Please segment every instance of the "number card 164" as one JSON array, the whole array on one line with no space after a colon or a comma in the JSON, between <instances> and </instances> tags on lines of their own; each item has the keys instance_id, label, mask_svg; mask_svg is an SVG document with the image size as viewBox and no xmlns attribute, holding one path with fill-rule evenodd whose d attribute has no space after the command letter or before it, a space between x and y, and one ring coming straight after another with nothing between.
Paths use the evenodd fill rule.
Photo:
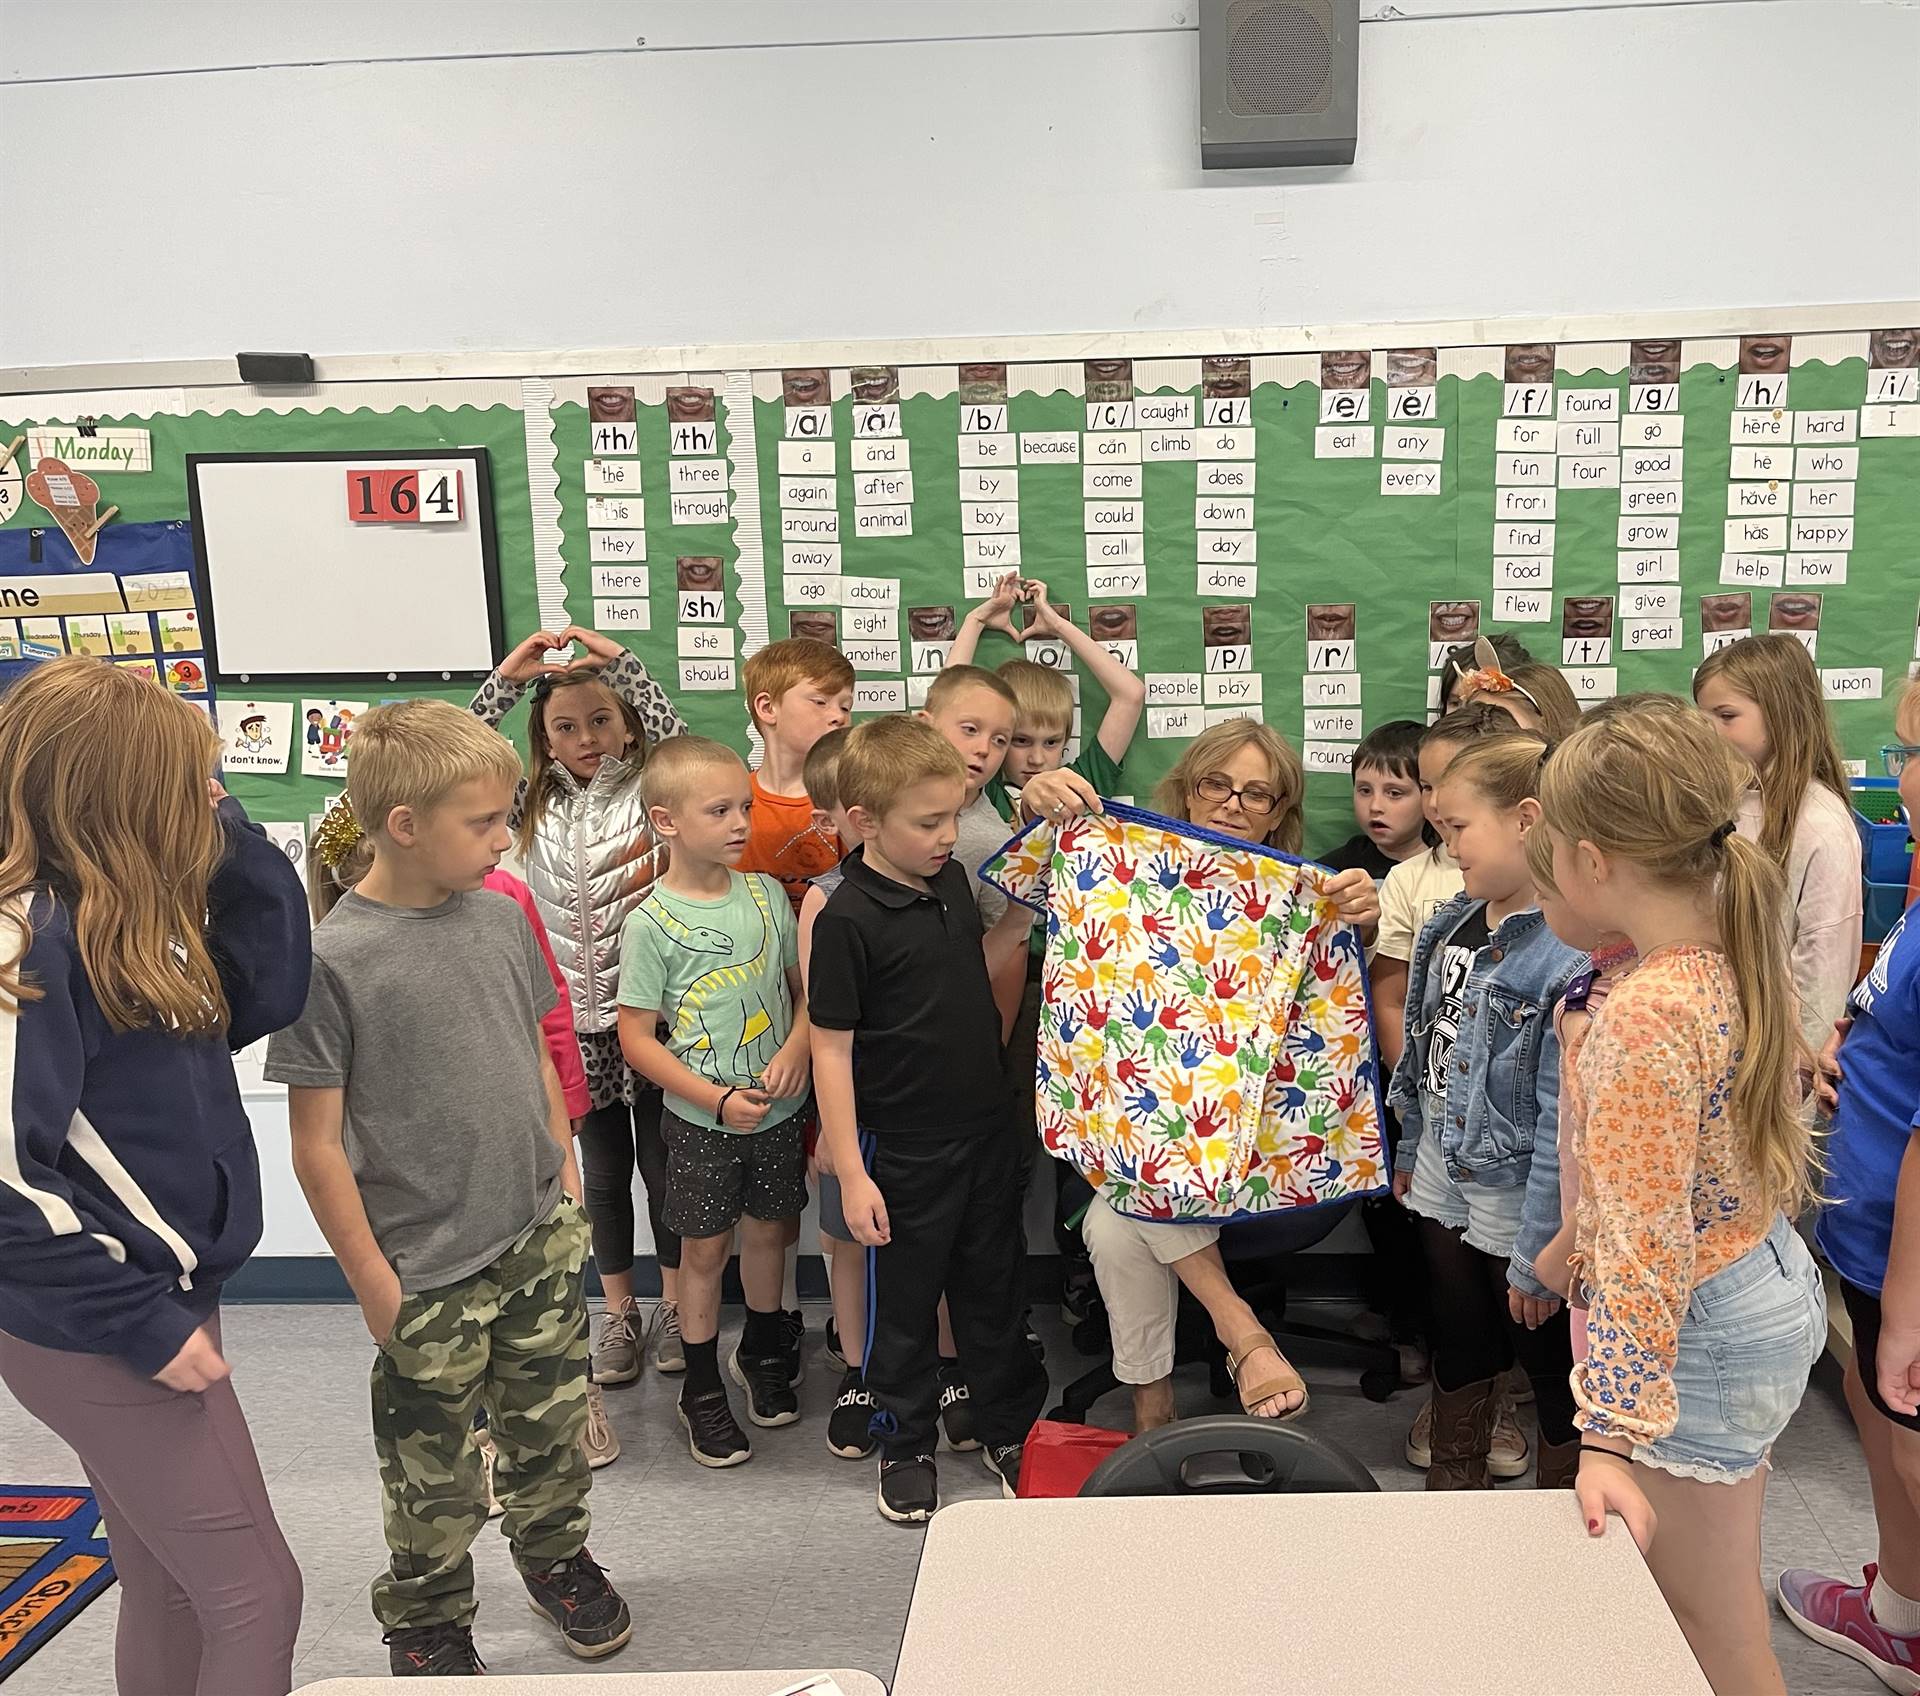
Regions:
<instances>
[{"instance_id":1,"label":"number card 164","mask_svg":"<svg viewBox=\"0 0 1920 1696\"><path fill-rule=\"evenodd\" d=\"M346 501L348 521L355 523L458 523L464 515L462 474L457 467L400 468L384 466L349 470L346 475Z\"/></svg>"}]
</instances>

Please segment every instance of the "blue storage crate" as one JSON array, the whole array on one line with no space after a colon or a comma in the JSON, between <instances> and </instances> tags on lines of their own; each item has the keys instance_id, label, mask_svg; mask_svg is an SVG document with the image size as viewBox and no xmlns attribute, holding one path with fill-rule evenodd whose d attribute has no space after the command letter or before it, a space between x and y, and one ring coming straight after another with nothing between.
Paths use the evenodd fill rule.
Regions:
<instances>
[{"instance_id":1,"label":"blue storage crate","mask_svg":"<svg viewBox=\"0 0 1920 1696\"><path fill-rule=\"evenodd\" d=\"M1867 943L1881 943L1908 906L1908 891L1905 882L1894 884L1863 881L1863 941Z\"/></svg>"},{"instance_id":2,"label":"blue storage crate","mask_svg":"<svg viewBox=\"0 0 1920 1696\"><path fill-rule=\"evenodd\" d=\"M1899 886L1904 891L1911 868L1913 845L1899 797L1896 778L1853 778L1854 819L1861 841L1864 879L1871 884Z\"/></svg>"}]
</instances>

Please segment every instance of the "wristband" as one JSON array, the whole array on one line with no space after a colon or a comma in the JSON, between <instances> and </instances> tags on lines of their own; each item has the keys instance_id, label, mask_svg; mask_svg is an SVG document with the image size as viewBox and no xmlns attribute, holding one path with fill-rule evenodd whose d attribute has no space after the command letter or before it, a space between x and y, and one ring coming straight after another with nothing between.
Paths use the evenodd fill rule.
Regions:
<instances>
[{"instance_id":1,"label":"wristband","mask_svg":"<svg viewBox=\"0 0 1920 1696\"><path fill-rule=\"evenodd\" d=\"M738 1092L740 1086L732 1086L724 1091L714 1110L714 1116L718 1122L724 1124L724 1107L733 1094Z\"/></svg>"},{"instance_id":2,"label":"wristband","mask_svg":"<svg viewBox=\"0 0 1920 1696\"><path fill-rule=\"evenodd\" d=\"M1580 1454L1591 1453L1601 1455L1627 1463L1631 1463L1631 1456L1622 1454L1617 1451L1594 1444L1583 1441L1578 1445Z\"/></svg>"}]
</instances>

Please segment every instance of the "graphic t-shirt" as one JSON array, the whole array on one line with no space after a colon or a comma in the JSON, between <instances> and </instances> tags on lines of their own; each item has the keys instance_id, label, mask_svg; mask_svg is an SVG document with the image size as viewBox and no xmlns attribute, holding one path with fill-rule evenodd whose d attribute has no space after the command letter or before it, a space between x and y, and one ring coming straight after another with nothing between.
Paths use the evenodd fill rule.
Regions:
<instances>
[{"instance_id":1,"label":"graphic t-shirt","mask_svg":"<svg viewBox=\"0 0 1920 1696\"><path fill-rule=\"evenodd\" d=\"M663 1013L668 1024L667 1049L690 1069L720 1086L754 1087L793 1027L793 1013L786 972L798 964L797 931L793 914L772 877L757 873L735 873L724 898L697 900L656 886L628 919L623 932L619 1000L622 1006ZM690 1124L724 1129L705 1105L698 1105L668 1090L666 1107ZM791 1116L805 1097L776 1099L756 1129L765 1130Z\"/></svg>"},{"instance_id":2,"label":"graphic t-shirt","mask_svg":"<svg viewBox=\"0 0 1920 1696\"><path fill-rule=\"evenodd\" d=\"M1442 844L1397 864L1384 880L1380 894L1380 915L1373 952L1388 959L1410 962L1419 932L1436 911L1465 887L1457 863Z\"/></svg>"},{"instance_id":3,"label":"graphic t-shirt","mask_svg":"<svg viewBox=\"0 0 1920 1696\"><path fill-rule=\"evenodd\" d=\"M738 870L771 874L785 891L792 912L796 917L812 877L837 865L841 857L839 843L830 826L824 832L815 826L811 801L805 793L795 796L781 795L764 787L757 772L751 775L752 808L749 842Z\"/></svg>"},{"instance_id":4,"label":"graphic t-shirt","mask_svg":"<svg viewBox=\"0 0 1920 1696\"><path fill-rule=\"evenodd\" d=\"M1483 903L1467 914L1440 947L1431 968L1440 1001L1427 1047L1427 1069L1423 1084L1423 1112L1428 1121L1438 1126L1445 1106L1449 1062L1461 1023L1470 973L1478 951L1491 941Z\"/></svg>"},{"instance_id":5,"label":"graphic t-shirt","mask_svg":"<svg viewBox=\"0 0 1920 1696\"><path fill-rule=\"evenodd\" d=\"M1899 1169L1909 1141L1920 1125L1920 924L1910 907L1882 943L1870 973L1854 988L1847 1008L1855 1020L1841 1052L1843 1080L1826 1154L1829 1167L1825 1206L1818 1213L1816 1240L1840 1274L1858 1288L1877 1295L1882 1290L1890 1245Z\"/></svg>"}]
</instances>

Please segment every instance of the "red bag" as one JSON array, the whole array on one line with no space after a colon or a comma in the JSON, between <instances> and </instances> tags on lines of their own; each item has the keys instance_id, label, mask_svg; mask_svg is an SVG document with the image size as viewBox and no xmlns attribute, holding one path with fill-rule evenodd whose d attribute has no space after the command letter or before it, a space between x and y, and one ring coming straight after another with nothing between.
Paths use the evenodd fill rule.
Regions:
<instances>
[{"instance_id":1,"label":"red bag","mask_svg":"<svg viewBox=\"0 0 1920 1696\"><path fill-rule=\"evenodd\" d=\"M1090 1475L1109 1454L1131 1440L1127 1432L1041 1419L1035 1423L1024 1445L1017 1496L1022 1499L1075 1497Z\"/></svg>"}]
</instances>

